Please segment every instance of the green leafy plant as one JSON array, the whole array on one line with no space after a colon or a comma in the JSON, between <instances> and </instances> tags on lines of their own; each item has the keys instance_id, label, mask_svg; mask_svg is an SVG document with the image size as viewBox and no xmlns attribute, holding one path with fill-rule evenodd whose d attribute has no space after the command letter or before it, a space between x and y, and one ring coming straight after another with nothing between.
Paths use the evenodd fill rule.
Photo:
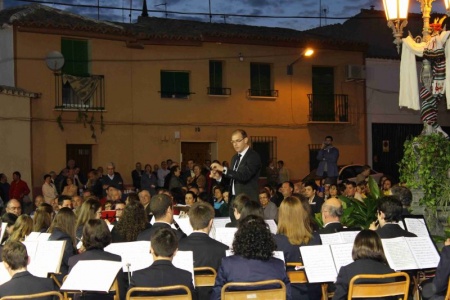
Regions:
<instances>
[{"instance_id":1,"label":"green leafy plant","mask_svg":"<svg viewBox=\"0 0 450 300\"><path fill-rule=\"evenodd\" d=\"M450 142L441 134L434 133L429 135L420 135L410 140L406 140L404 144L404 155L399 164L400 180L405 183L411 189L421 189L425 195L420 200L420 204L425 206L435 212L437 206L448 206L450 191L449 186L448 171L450 167Z\"/></svg>"},{"instance_id":2,"label":"green leafy plant","mask_svg":"<svg viewBox=\"0 0 450 300\"><path fill-rule=\"evenodd\" d=\"M343 209L343 214L341 217L341 223L347 227L356 228L367 229L370 225L376 218L376 212L378 204L378 200L381 196L381 192L375 180L371 177L369 177L369 186L370 194L362 201L352 198L341 196L338 198L342 201ZM321 214L316 214L315 219L321 228L323 224L321 217Z\"/></svg>"}]
</instances>

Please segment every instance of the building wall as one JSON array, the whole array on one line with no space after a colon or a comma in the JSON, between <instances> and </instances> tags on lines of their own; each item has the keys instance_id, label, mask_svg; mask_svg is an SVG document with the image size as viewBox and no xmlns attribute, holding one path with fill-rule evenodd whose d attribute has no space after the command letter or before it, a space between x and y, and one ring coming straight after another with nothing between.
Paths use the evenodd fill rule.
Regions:
<instances>
[{"instance_id":1,"label":"building wall","mask_svg":"<svg viewBox=\"0 0 450 300\"><path fill-rule=\"evenodd\" d=\"M0 85L11 86L11 87L15 86L14 77L14 57L13 48L14 50L13 43L13 29L8 27L0 29Z\"/></svg>"},{"instance_id":2,"label":"building wall","mask_svg":"<svg viewBox=\"0 0 450 300\"><path fill-rule=\"evenodd\" d=\"M65 144L93 144L93 166L104 166L109 161L114 161L127 183L131 182L130 173L136 161L153 164L167 158L179 161L182 141L217 142L217 150L212 153L213 159L229 160L234 151L229 142L232 131L237 128L243 128L252 136L276 136L278 143L278 159L283 159L290 170L292 179L301 178L309 173L308 144L321 143L326 135L333 134L336 146L342 151L339 163L363 163L366 159L366 146L364 104L364 86L358 82L345 82L345 64L363 64L363 53L354 51L337 51L319 50L311 60L303 60L294 65L294 76L286 75L286 66L297 58L301 50L294 48L212 43L205 43L200 46L166 46L146 45L144 50L126 48L124 42L95 39L91 39L92 74L104 75L106 92L105 131L100 135L100 126L96 123L97 141L91 139L91 132L81 124L74 122L77 112L64 112L62 116L65 130L61 131L55 121L60 112L54 110L54 76L42 60L49 51L60 50L60 36L17 32L17 84L21 87L42 93L42 98L33 103L32 112L35 119L33 123L33 178L39 183L43 174L51 170L59 171L66 165ZM348 94L350 103L350 124L308 124L308 101L307 94L311 92L311 70L313 66L335 66L335 93ZM246 95L250 85L250 62L272 63L274 89L279 90L279 97L274 100L248 99ZM161 99L160 94L160 70L189 70L192 96L188 99ZM207 96L206 90L209 84L208 60L225 60L225 86L232 88L232 95L228 97ZM174 139L174 131L180 131L181 139ZM239 61L238 53L243 53L244 61ZM200 127L200 132L195 132L195 127ZM98 121L100 116L97 112L95 117Z\"/></svg>"},{"instance_id":3,"label":"building wall","mask_svg":"<svg viewBox=\"0 0 450 300\"><path fill-rule=\"evenodd\" d=\"M368 146L368 157L372 159L372 123L388 123L411 124L421 124L420 115L420 111L416 111L409 109L399 107L400 60L376 59L370 58L366 60L367 89L366 87L367 99L367 126ZM450 111L446 109L446 105L445 101L441 101L439 108L438 121L441 126L450 126ZM418 74L420 75L421 65L419 62L417 65Z\"/></svg>"},{"instance_id":4,"label":"building wall","mask_svg":"<svg viewBox=\"0 0 450 300\"><path fill-rule=\"evenodd\" d=\"M33 186L32 175L31 139L30 108L30 98L0 93L0 139L2 142L0 160L0 173L6 174L8 178L8 182L12 182L12 173L16 171L20 172L23 180L27 182L30 188Z\"/></svg>"}]
</instances>

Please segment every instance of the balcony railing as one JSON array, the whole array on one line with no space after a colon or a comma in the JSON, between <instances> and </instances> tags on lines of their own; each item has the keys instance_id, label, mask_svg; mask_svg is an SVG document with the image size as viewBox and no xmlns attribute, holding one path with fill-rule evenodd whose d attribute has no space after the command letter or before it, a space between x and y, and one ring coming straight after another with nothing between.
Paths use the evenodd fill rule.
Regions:
<instances>
[{"instance_id":1,"label":"balcony railing","mask_svg":"<svg viewBox=\"0 0 450 300\"><path fill-rule=\"evenodd\" d=\"M278 97L278 90L271 90L253 89L249 89L248 91L248 95L251 97Z\"/></svg>"},{"instance_id":2,"label":"balcony railing","mask_svg":"<svg viewBox=\"0 0 450 300\"><path fill-rule=\"evenodd\" d=\"M309 122L327 122L344 123L349 122L348 113L348 95L340 94L308 94L309 104Z\"/></svg>"},{"instance_id":3,"label":"balcony railing","mask_svg":"<svg viewBox=\"0 0 450 300\"><path fill-rule=\"evenodd\" d=\"M104 75L93 75L85 77L76 76L65 74L59 74L55 73L55 109L72 110L105 110L105 96Z\"/></svg>"},{"instance_id":4,"label":"balcony railing","mask_svg":"<svg viewBox=\"0 0 450 300\"><path fill-rule=\"evenodd\" d=\"M208 95L222 95L227 96L231 95L231 88L213 87L207 87L207 91Z\"/></svg>"}]
</instances>

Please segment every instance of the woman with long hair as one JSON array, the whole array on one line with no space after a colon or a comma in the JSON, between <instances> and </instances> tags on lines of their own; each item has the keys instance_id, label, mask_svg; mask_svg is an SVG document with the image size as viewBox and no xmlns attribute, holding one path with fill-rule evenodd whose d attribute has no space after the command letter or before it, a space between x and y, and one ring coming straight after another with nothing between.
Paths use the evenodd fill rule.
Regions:
<instances>
[{"instance_id":1,"label":"woman with long hair","mask_svg":"<svg viewBox=\"0 0 450 300\"><path fill-rule=\"evenodd\" d=\"M277 233L274 237L277 245L277 250L283 251L286 262L298 262L302 263L299 247L307 245L320 245L320 239L318 235L314 235L311 225L309 212L305 210L300 199L294 196L290 196L283 200L280 205L278 212L278 229ZM297 299L309 297L309 299L319 299L321 294L320 284L292 284L292 291L293 299Z\"/></svg>"},{"instance_id":2,"label":"woman with long hair","mask_svg":"<svg viewBox=\"0 0 450 300\"><path fill-rule=\"evenodd\" d=\"M18 217L13 227L12 232L9 237L7 241L20 241L20 242L24 241L26 236L27 236L32 232L33 228L33 221L31 217L25 214Z\"/></svg>"},{"instance_id":3,"label":"woman with long hair","mask_svg":"<svg viewBox=\"0 0 450 300\"><path fill-rule=\"evenodd\" d=\"M33 231L42 233L47 232L52 222L53 208L50 204L45 203L41 203L39 207L36 209L33 220Z\"/></svg>"},{"instance_id":4,"label":"woman with long hair","mask_svg":"<svg viewBox=\"0 0 450 300\"><path fill-rule=\"evenodd\" d=\"M113 243L120 242L127 242L136 241L137 237L141 232L150 227L143 205L139 202L132 202L126 206L124 210L122 215L117 224L112 230L111 234Z\"/></svg>"},{"instance_id":5,"label":"woman with long hair","mask_svg":"<svg viewBox=\"0 0 450 300\"><path fill-rule=\"evenodd\" d=\"M250 215L239 221L239 226L234 238L233 245L233 251L234 255L223 258L222 263L217 273L217 275L210 299L220 299L222 287L229 282L250 282L274 279L278 279L284 282L286 286L286 299L291 299L291 286L285 270L285 265L283 261L273 257L273 253L277 248L276 244L270 231L262 216Z\"/></svg>"},{"instance_id":6,"label":"woman with long hair","mask_svg":"<svg viewBox=\"0 0 450 300\"><path fill-rule=\"evenodd\" d=\"M101 217L101 213L102 209L101 204L98 200L92 198L87 200L81 205L79 212L78 213L78 214L76 222L76 237L81 240L84 225L91 219L100 219Z\"/></svg>"},{"instance_id":7,"label":"woman with long hair","mask_svg":"<svg viewBox=\"0 0 450 300\"><path fill-rule=\"evenodd\" d=\"M111 243L111 234L104 220L98 219L91 219L86 222L83 228L82 238L83 246L85 250L83 253L72 256L69 260L69 273L78 261L91 260L101 260L121 262L121 257L117 255L104 251L104 248ZM110 294L91 292L85 292L81 299L88 300L110 300L114 299L114 295ZM117 277L120 293L120 298L125 297L126 291L126 278L123 272L119 271ZM74 299L79 299L78 297L74 297Z\"/></svg>"},{"instance_id":8,"label":"woman with long hair","mask_svg":"<svg viewBox=\"0 0 450 300\"><path fill-rule=\"evenodd\" d=\"M383 274L394 273L395 271L389 267L383 249L381 239L375 231L369 230L363 230L358 233L355 239L352 251L352 257L354 261L346 266L341 267L335 284L336 288L333 300L342 300L347 299L350 280L355 276L361 274Z\"/></svg>"},{"instance_id":9,"label":"woman with long hair","mask_svg":"<svg viewBox=\"0 0 450 300\"><path fill-rule=\"evenodd\" d=\"M61 283L63 278L68 272L68 262L70 257L76 254L76 247L77 241L75 231L75 224L76 218L73 212L70 208L64 207L59 210L54 219L48 231L51 234L49 238L50 241L66 241L60 269L60 274L55 275Z\"/></svg>"},{"instance_id":10,"label":"woman with long hair","mask_svg":"<svg viewBox=\"0 0 450 300\"><path fill-rule=\"evenodd\" d=\"M3 238L1 242L2 245L6 242L10 235L12 234L15 223L16 222L18 217L15 214L11 213L6 213L2 216L1 217L2 223L6 223L6 227Z\"/></svg>"}]
</instances>

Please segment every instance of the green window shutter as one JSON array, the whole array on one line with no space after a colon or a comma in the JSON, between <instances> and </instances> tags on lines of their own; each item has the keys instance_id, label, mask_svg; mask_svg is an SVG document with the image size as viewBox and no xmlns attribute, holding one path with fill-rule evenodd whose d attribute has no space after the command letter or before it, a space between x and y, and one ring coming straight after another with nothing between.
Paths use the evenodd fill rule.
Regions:
<instances>
[{"instance_id":1,"label":"green window shutter","mask_svg":"<svg viewBox=\"0 0 450 300\"><path fill-rule=\"evenodd\" d=\"M189 82L189 72L180 72L164 71L160 71L161 79L161 97L166 98L171 98L174 96L177 98L184 98L188 97L190 93Z\"/></svg>"},{"instance_id":2,"label":"green window shutter","mask_svg":"<svg viewBox=\"0 0 450 300\"><path fill-rule=\"evenodd\" d=\"M251 63L251 68L250 72L251 80L251 89L253 94L262 96L267 94L270 95L270 90L272 89L271 84L271 68L270 64L256 63Z\"/></svg>"},{"instance_id":3,"label":"green window shutter","mask_svg":"<svg viewBox=\"0 0 450 300\"><path fill-rule=\"evenodd\" d=\"M78 76L89 76L89 56L88 41L83 41L67 39L61 39L61 51L65 59L65 63L62 69L63 73Z\"/></svg>"},{"instance_id":4,"label":"green window shutter","mask_svg":"<svg viewBox=\"0 0 450 300\"><path fill-rule=\"evenodd\" d=\"M220 61L210 61L209 64L210 85L211 88L222 88L222 75L223 69L222 62Z\"/></svg>"}]
</instances>

